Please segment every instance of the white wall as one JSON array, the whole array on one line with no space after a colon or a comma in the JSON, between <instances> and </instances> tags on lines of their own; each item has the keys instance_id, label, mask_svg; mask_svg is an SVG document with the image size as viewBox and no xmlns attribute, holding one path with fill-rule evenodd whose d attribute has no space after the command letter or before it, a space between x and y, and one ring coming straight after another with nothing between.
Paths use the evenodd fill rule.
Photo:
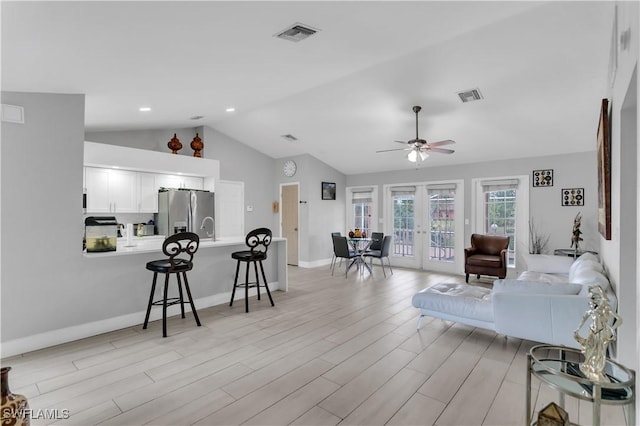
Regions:
<instances>
[{"instance_id":1,"label":"white wall","mask_svg":"<svg viewBox=\"0 0 640 426\"><path fill-rule=\"evenodd\" d=\"M311 267L329 263L332 256L332 242L330 236L331 232L344 230L345 226L345 175L321 161L310 155L301 155L276 160L275 171L277 185L284 183L298 182L300 186L300 201L307 201L299 205L299 238L300 242L299 257L299 265L303 267ZM321 186L322 182L336 182L336 200L321 200ZM297 165L297 173L292 177L283 176L282 169L285 160L293 159Z\"/></svg>"},{"instance_id":2,"label":"white wall","mask_svg":"<svg viewBox=\"0 0 640 426\"><path fill-rule=\"evenodd\" d=\"M1 167L2 229L2 269L1 274L2 296L1 330L3 341L72 325L87 319L79 312L88 309L100 310L101 301L87 291L87 286L77 278L81 268L83 228L82 215L82 179L84 128L84 95L72 95L2 92L2 103L24 106L25 112L25 124L2 123Z\"/></svg>"},{"instance_id":3,"label":"white wall","mask_svg":"<svg viewBox=\"0 0 640 426\"><path fill-rule=\"evenodd\" d=\"M382 184L394 183L419 182L463 179L465 187L465 218L469 218L471 224L472 192L471 179L499 176L531 175L533 170L554 169L554 187L529 187L529 195L530 214L540 232L550 236L548 248L551 253L556 248L569 248L574 216L580 211L583 218L581 228L584 240L580 248L587 250L597 250L598 246L596 209L597 203L597 178L594 172L596 165L596 152L587 152L563 155L504 161L499 161L432 168L428 166L428 160L422 168L400 171L347 176L347 186L379 184L379 194L383 194ZM561 207L561 188L581 187L585 189L585 207ZM465 241L470 241L471 228L469 224L465 228ZM379 196L379 211L382 212L383 196Z\"/></svg>"},{"instance_id":4,"label":"white wall","mask_svg":"<svg viewBox=\"0 0 640 426\"><path fill-rule=\"evenodd\" d=\"M618 332L617 359L626 365L637 370L640 367L637 354L640 349L640 319L638 315L638 287L639 279L636 265L640 260L638 249L638 224L640 220L640 213L637 209L638 201L638 193L636 185L638 161L637 118L630 117L637 101L637 72L639 45L639 2L616 2L618 24L614 40L620 41L622 35L628 32L628 45L625 49L621 44L612 48L617 50L614 85L603 81L603 98L608 98L611 106L611 151L612 155L611 170L611 219L612 239L606 240L600 236L599 240L600 252L620 302L619 312L624 322Z\"/></svg>"}]
</instances>

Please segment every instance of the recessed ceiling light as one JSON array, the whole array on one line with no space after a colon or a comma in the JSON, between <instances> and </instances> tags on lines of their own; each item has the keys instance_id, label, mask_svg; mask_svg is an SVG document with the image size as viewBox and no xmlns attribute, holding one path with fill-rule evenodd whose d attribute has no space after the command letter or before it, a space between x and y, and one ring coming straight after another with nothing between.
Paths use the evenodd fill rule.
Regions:
<instances>
[{"instance_id":1,"label":"recessed ceiling light","mask_svg":"<svg viewBox=\"0 0 640 426\"><path fill-rule=\"evenodd\" d=\"M151 109L150 107L141 107L140 106L139 111L143 112L147 112L152 110Z\"/></svg>"},{"instance_id":2,"label":"recessed ceiling light","mask_svg":"<svg viewBox=\"0 0 640 426\"><path fill-rule=\"evenodd\" d=\"M235 108L233 107L229 107L224 110L227 112L234 112L235 110Z\"/></svg>"}]
</instances>

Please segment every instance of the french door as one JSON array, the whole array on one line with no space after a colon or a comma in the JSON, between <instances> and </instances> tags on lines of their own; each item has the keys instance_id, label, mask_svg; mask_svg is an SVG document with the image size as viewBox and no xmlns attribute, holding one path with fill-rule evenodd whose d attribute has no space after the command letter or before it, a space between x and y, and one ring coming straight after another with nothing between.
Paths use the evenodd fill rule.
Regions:
<instances>
[{"instance_id":1,"label":"french door","mask_svg":"<svg viewBox=\"0 0 640 426\"><path fill-rule=\"evenodd\" d=\"M462 273L463 265L464 231L463 184L462 180L443 183L424 183L408 186L387 186L385 200L387 221L384 228L393 236L391 256L395 265L413 268L455 273Z\"/></svg>"}]
</instances>

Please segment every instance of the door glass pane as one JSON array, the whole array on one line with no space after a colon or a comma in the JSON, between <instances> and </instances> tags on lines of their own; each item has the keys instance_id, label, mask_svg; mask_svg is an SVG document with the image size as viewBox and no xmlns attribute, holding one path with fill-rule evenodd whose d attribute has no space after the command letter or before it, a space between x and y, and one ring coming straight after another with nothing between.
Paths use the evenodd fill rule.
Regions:
<instances>
[{"instance_id":1,"label":"door glass pane","mask_svg":"<svg viewBox=\"0 0 640 426\"><path fill-rule=\"evenodd\" d=\"M367 237L371 235L371 220L372 202L355 202L354 200L353 204L353 213L354 221L352 230L357 228L366 233Z\"/></svg>"},{"instance_id":2,"label":"door glass pane","mask_svg":"<svg viewBox=\"0 0 640 426\"><path fill-rule=\"evenodd\" d=\"M455 262L455 256L454 243L455 239L455 190L428 190L429 206L430 238L429 245L429 260L433 260L445 262Z\"/></svg>"},{"instance_id":3,"label":"door glass pane","mask_svg":"<svg viewBox=\"0 0 640 426\"><path fill-rule=\"evenodd\" d=\"M393 256L403 256L414 257L414 216L415 194L397 193L392 192L393 210Z\"/></svg>"},{"instance_id":4,"label":"door glass pane","mask_svg":"<svg viewBox=\"0 0 640 426\"><path fill-rule=\"evenodd\" d=\"M516 228L516 211L517 191L513 189L506 190L485 192L485 210L484 231L486 234L499 235L508 235L510 238L509 247L507 255L508 266L515 266Z\"/></svg>"}]
</instances>

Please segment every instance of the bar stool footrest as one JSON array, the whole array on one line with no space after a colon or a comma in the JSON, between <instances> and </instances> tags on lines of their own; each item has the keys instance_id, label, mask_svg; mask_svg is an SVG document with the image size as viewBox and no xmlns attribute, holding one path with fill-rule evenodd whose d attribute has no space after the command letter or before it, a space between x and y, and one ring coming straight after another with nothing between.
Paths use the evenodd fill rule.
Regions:
<instances>
[{"instance_id":1,"label":"bar stool footrest","mask_svg":"<svg viewBox=\"0 0 640 426\"><path fill-rule=\"evenodd\" d=\"M169 306L177 304L180 304L181 302L180 298L176 297L172 298L167 298L167 302L166 305ZM164 302L163 299L161 299L151 303L151 305L156 306L163 306Z\"/></svg>"}]
</instances>

